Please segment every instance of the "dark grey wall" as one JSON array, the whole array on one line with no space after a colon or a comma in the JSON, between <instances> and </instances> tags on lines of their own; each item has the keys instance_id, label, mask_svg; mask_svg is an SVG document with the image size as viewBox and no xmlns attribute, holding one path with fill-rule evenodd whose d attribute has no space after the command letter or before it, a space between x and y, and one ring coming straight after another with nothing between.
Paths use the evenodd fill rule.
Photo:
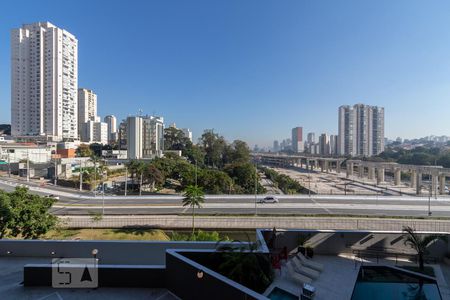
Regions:
<instances>
[{"instance_id":1,"label":"dark grey wall","mask_svg":"<svg viewBox=\"0 0 450 300\"><path fill-rule=\"evenodd\" d=\"M99 264L128 264L151 265L165 265L165 253L166 249L215 249L217 243L213 242L157 242L135 241L58 241L36 240L0 240L0 256L42 257L56 258L61 257L71 257L75 258L92 257L92 249L98 249ZM50 253L55 252L54 256ZM8 251L12 253L7 254Z\"/></svg>"},{"instance_id":2,"label":"dark grey wall","mask_svg":"<svg viewBox=\"0 0 450 300\"><path fill-rule=\"evenodd\" d=\"M136 266L134 267L130 265L126 266L122 265L99 265L98 270L98 281L99 287L131 287L154 288L161 288L165 287L165 271L164 266ZM24 286L52 286L52 264L30 264L24 266Z\"/></svg>"},{"instance_id":3,"label":"dark grey wall","mask_svg":"<svg viewBox=\"0 0 450 300\"><path fill-rule=\"evenodd\" d=\"M219 300L262 299L269 299L265 297L239 285L212 271L203 267L200 265L169 250L166 257L166 287L173 293L182 299L187 300L208 300L212 299ZM203 270L203 277L200 279L196 276L199 270Z\"/></svg>"}]
</instances>

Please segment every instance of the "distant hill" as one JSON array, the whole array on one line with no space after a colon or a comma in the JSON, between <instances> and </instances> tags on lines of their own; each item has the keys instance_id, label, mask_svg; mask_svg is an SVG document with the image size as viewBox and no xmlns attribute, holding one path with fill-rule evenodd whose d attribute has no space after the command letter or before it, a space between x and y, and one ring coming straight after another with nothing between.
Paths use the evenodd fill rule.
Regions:
<instances>
[{"instance_id":1,"label":"distant hill","mask_svg":"<svg viewBox=\"0 0 450 300\"><path fill-rule=\"evenodd\" d=\"M0 124L0 135L11 135L11 125L9 124Z\"/></svg>"}]
</instances>

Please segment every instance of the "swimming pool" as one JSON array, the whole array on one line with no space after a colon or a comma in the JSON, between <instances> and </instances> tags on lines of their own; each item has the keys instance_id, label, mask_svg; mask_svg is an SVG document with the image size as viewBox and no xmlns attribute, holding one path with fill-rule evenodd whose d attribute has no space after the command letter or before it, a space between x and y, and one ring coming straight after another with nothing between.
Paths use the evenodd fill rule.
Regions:
<instances>
[{"instance_id":1,"label":"swimming pool","mask_svg":"<svg viewBox=\"0 0 450 300\"><path fill-rule=\"evenodd\" d=\"M300 298L280 288L276 287L270 292L270 293L268 296L269 299L274 300L297 300Z\"/></svg>"},{"instance_id":2,"label":"swimming pool","mask_svg":"<svg viewBox=\"0 0 450 300\"><path fill-rule=\"evenodd\" d=\"M429 300L442 300L437 284L434 280L413 275L413 274L389 267L379 266L363 266L360 270L356 284L353 291L352 300L404 300L408 299Z\"/></svg>"}]
</instances>

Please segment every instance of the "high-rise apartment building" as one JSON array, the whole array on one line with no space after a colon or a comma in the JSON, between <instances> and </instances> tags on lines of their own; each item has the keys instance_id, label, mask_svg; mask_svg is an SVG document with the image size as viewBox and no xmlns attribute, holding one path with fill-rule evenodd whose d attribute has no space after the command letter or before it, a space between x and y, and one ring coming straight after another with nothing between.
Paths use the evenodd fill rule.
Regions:
<instances>
[{"instance_id":1,"label":"high-rise apartment building","mask_svg":"<svg viewBox=\"0 0 450 300\"><path fill-rule=\"evenodd\" d=\"M74 139L78 137L78 107L77 103L78 71L78 42L74 35L63 29L59 28L48 22L38 22L40 23L27 24L11 31L11 113L12 135L44 135L56 140L67 139Z\"/></svg>"},{"instance_id":2,"label":"high-rise apartment building","mask_svg":"<svg viewBox=\"0 0 450 300\"><path fill-rule=\"evenodd\" d=\"M96 121L97 115L97 96L92 90L83 88L78 88L78 124L80 135L82 128L83 124L89 121Z\"/></svg>"},{"instance_id":3,"label":"high-rise apartment building","mask_svg":"<svg viewBox=\"0 0 450 300\"><path fill-rule=\"evenodd\" d=\"M324 133L319 136L319 154L324 155L330 155L330 139L328 134Z\"/></svg>"},{"instance_id":4,"label":"high-rise apartment building","mask_svg":"<svg viewBox=\"0 0 450 300\"><path fill-rule=\"evenodd\" d=\"M338 136L336 135L330 135L330 155L337 155L338 151L338 146L337 148L338 142Z\"/></svg>"},{"instance_id":5,"label":"high-rise apartment building","mask_svg":"<svg viewBox=\"0 0 450 300\"><path fill-rule=\"evenodd\" d=\"M292 129L292 148L293 152L299 153L304 151L303 135L302 131L302 127L296 127Z\"/></svg>"},{"instance_id":6,"label":"high-rise apartment building","mask_svg":"<svg viewBox=\"0 0 450 300\"><path fill-rule=\"evenodd\" d=\"M118 139L117 128L117 120L115 116L113 115L109 115L104 118L104 122L108 124L108 143L116 143Z\"/></svg>"},{"instance_id":7,"label":"high-rise apartment building","mask_svg":"<svg viewBox=\"0 0 450 300\"><path fill-rule=\"evenodd\" d=\"M155 156L161 157L163 153L164 147L164 122L163 117L150 116L143 117L144 126L143 156L145 158L151 158Z\"/></svg>"},{"instance_id":8,"label":"high-rise apartment building","mask_svg":"<svg viewBox=\"0 0 450 300\"><path fill-rule=\"evenodd\" d=\"M278 140L274 140L273 143L273 150L274 152L278 152L280 149L280 145Z\"/></svg>"},{"instance_id":9,"label":"high-rise apartment building","mask_svg":"<svg viewBox=\"0 0 450 300\"><path fill-rule=\"evenodd\" d=\"M365 156L369 156L376 155L384 151L384 108L380 107L372 106L361 104L357 104L352 107L347 105L339 107L339 120L338 151L340 155Z\"/></svg>"},{"instance_id":10,"label":"high-rise apartment building","mask_svg":"<svg viewBox=\"0 0 450 300\"><path fill-rule=\"evenodd\" d=\"M179 130L181 130L186 138L187 138L192 142L193 137L192 135L192 131L188 128L182 128Z\"/></svg>"},{"instance_id":11,"label":"high-rise apartment building","mask_svg":"<svg viewBox=\"0 0 450 300\"><path fill-rule=\"evenodd\" d=\"M127 155L129 159L141 159L143 156L143 140L144 136L143 129L143 118L138 116L129 116L127 119L126 129L127 131Z\"/></svg>"},{"instance_id":12,"label":"high-rise apartment building","mask_svg":"<svg viewBox=\"0 0 450 300\"><path fill-rule=\"evenodd\" d=\"M94 143L107 144L108 142L108 127L107 123L90 120L86 121L88 122L82 123L81 127L80 138L82 142L90 143Z\"/></svg>"},{"instance_id":13,"label":"high-rise apartment building","mask_svg":"<svg viewBox=\"0 0 450 300\"><path fill-rule=\"evenodd\" d=\"M152 158L156 156L161 158L164 148L164 122L162 117L150 116L140 117L142 116L132 116L127 118L126 130L127 140L128 158L131 159Z\"/></svg>"},{"instance_id":14,"label":"high-rise apartment building","mask_svg":"<svg viewBox=\"0 0 450 300\"><path fill-rule=\"evenodd\" d=\"M307 134L307 143L310 144L314 144L316 142L315 139L315 133L311 132Z\"/></svg>"}]
</instances>

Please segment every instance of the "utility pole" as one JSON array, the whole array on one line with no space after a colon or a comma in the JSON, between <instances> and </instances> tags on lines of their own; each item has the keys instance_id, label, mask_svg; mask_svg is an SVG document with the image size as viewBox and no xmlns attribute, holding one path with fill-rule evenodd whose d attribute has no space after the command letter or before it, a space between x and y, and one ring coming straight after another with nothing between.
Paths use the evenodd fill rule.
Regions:
<instances>
[{"instance_id":1,"label":"utility pole","mask_svg":"<svg viewBox=\"0 0 450 300\"><path fill-rule=\"evenodd\" d=\"M31 181L30 180L30 175L29 160L29 150L27 150L27 182Z\"/></svg>"},{"instance_id":2,"label":"utility pole","mask_svg":"<svg viewBox=\"0 0 450 300\"><path fill-rule=\"evenodd\" d=\"M129 168L125 167L125 172L126 170L125 177L125 191L124 193L126 197L127 195L127 190L128 174L128 169Z\"/></svg>"},{"instance_id":3,"label":"utility pole","mask_svg":"<svg viewBox=\"0 0 450 300\"><path fill-rule=\"evenodd\" d=\"M80 185L79 190L82 191L83 181L83 174L82 165L82 161L80 158Z\"/></svg>"},{"instance_id":4,"label":"utility pole","mask_svg":"<svg viewBox=\"0 0 450 300\"><path fill-rule=\"evenodd\" d=\"M257 216L257 178L258 176L257 171L257 163L255 163L255 216Z\"/></svg>"},{"instance_id":5,"label":"utility pole","mask_svg":"<svg viewBox=\"0 0 450 300\"><path fill-rule=\"evenodd\" d=\"M54 184L56 187L57 183L57 159L55 154L54 159Z\"/></svg>"},{"instance_id":6,"label":"utility pole","mask_svg":"<svg viewBox=\"0 0 450 300\"><path fill-rule=\"evenodd\" d=\"M431 216L432 215L431 210L431 204L432 190L432 186L430 185L429 195L428 200L428 216Z\"/></svg>"}]
</instances>

